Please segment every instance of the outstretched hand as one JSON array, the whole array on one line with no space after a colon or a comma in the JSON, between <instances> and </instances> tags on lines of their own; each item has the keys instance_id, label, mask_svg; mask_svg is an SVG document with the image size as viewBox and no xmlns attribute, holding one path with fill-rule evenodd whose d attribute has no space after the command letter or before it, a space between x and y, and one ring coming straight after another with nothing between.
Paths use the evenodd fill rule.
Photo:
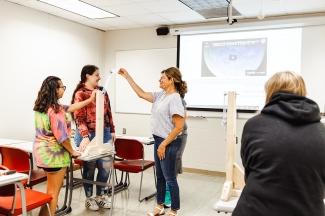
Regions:
<instances>
[{"instance_id":1,"label":"outstretched hand","mask_svg":"<svg viewBox=\"0 0 325 216\"><path fill-rule=\"evenodd\" d=\"M123 68L120 68L118 72L118 74L119 74L125 78L129 77L129 74L127 70Z\"/></svg>"},{"instance_id":2,"label":"outstretched hand","mask_svg":"<svg viewBox=\"0 0 325 216\"><path fill-rule=\"evenodd\" d=\"M82 155L81 154L79 151L73 150L72 154L71 152L71 156L72 158L76 158Z\"/></svg>"}]
</instances>

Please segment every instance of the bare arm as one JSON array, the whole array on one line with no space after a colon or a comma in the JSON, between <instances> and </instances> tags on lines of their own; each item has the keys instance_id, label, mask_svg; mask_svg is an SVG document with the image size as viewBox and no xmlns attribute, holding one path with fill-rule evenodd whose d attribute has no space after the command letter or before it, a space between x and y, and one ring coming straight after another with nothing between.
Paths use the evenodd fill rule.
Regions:
<instances>
[{"instance_id":1,"label":"bare arm","mask_svg":"<svg viewBox=\"0 0 325 216\"><path fill-rule=\"evenodd\" d=\"M139 97L149 102L153 103L154 98L153 97L152 93L148 92L145 92L133 79L129 74L126 69L122 68L121 67L118 73L126 79L131 87L138 96Z\"/></svg>"},{"instance_id":2,"label":"bare arm","mask_svg":"<svg viewBox=\"0 0 325 216\"><path fill-rule=\"evenodd\" d=\"M82 108L92 102L95 98L96 94L96 90L94 90L91 95L90 98L87 99L83 101L75 103L70 105L67 111L68 112L73 112Z\"/></svg>"},{"instance_id":3,"label":"bare arm","mask_svg":"<svg viewBox=\"0 0 325 216\"><path fill-rule=\"evenodd\" d=\"M71 143L69 139L68 139L66 140L62 143L62 146L69 152L72 157L77 157L81 155L80 153L76 151L72 148Z\"/></svg>"},{"instance_id":4,"label":"bare arm","mask_svg":"<svg viewBox=\"0 0 325 216\"><path fill-rule=\"evenodd\" d=\"M175 140L175 139L183 130L184 125L185 121L184 117L176 114L172 116L172 120L175 126L164 141L160 144L157 150L158 156L160 160L164 159L165 157L165 152L166 148L171 142Z\"/></svg>"}]
</instances>

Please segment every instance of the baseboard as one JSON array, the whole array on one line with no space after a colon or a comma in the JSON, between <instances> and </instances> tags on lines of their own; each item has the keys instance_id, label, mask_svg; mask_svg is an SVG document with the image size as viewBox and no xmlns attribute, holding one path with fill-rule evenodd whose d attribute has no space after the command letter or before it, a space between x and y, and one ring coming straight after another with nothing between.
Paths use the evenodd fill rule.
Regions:
<instances>
[{"instance_id":1,"label":"baseboard","mask_svg":"<svg viewBox=\"0 0 325 216\"><path fill-rule=\"evenodd\" d=\"M193 173L207 175L212 176L225 177L226 175L226 173L225 172L213 171L205 170L201 169L191 168L184 167L183 170L185 172L189 173Z\"/></svg>"}]
</instances>

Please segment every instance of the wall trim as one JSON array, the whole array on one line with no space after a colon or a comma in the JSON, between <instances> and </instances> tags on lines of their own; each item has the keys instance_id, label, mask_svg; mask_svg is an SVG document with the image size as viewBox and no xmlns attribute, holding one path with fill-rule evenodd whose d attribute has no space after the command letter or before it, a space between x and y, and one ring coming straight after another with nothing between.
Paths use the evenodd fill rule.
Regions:
<instances>
[{"instance_id":1,"label":"wall trim","mask_svg":"<svg viewBox=\"0 0 325 216\"><path fill-rule=\"evenodd\" d=\"M190 168L184 167L183 170L184 172L191 173L200 174L212 176L225 177L226 175L226 173L224 172L217 171L203 170L205 169Z\"/></svg>"}]
</instances>

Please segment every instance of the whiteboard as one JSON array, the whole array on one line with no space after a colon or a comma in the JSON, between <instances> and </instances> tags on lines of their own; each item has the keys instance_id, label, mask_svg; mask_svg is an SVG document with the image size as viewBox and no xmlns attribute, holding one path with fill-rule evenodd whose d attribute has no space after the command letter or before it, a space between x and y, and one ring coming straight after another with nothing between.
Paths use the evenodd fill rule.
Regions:
<instances>
[{"instance_id":1,"label":"whiteboard","mask_svg":"<svg viewBox=\"0 0 325 216\"><path fill-rule=\"evenodd\" d=\"M129 73L135 81L144 91L149 92L160 91L159 84L159 80L162 70L171 67L176 66L177 52L177 48L170 48L166 49L135 50L121 51L116 51L116 68L122 67L128 70ZM138 97L131 88L126 80L117 74L116 79L116 89L115 94L116 98L115 107L116 112L121 113L129 113L150 114L152 104Z\"/></svg>"}]
</instances>

